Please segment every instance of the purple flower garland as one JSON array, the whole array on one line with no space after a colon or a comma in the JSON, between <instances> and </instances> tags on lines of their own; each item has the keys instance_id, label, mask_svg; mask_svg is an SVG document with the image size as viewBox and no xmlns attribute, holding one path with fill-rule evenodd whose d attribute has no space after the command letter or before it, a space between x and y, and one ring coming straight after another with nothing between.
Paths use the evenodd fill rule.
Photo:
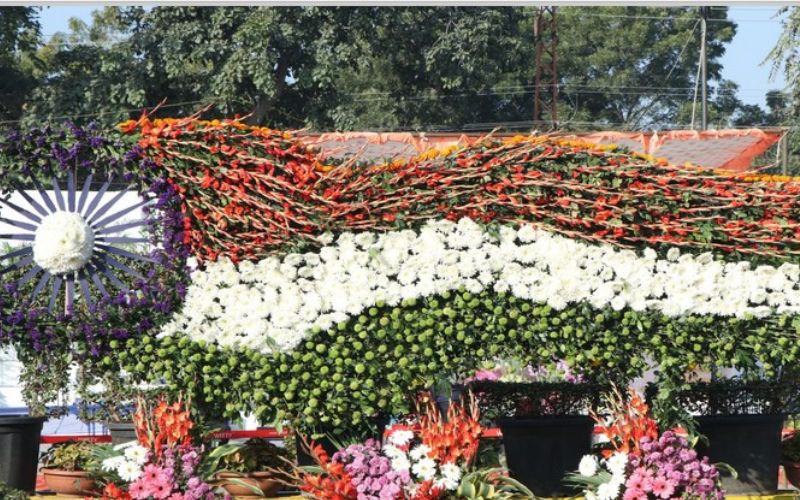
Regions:
<instances>
[{"instance_id":1,"label":"purple flower garland","mask_svg":"<svg viewBox=\"0 0 800 500\"><path fill-rule=\"evenodd\" d=\"M119 369L111 354L121 346L120 341L150 334L179 307L185 294L188 277L185 267L188 250L183 243L183 220L178 192L160 176L157 167L130 138L102 132L94 123L83 127L68 122L62 126L9 131L0 137L0 194L6 195L19 189L33 178L48 186L53 178L64 179L69 171L82 176L91 174L97 179L108 179L112 176L136 187L142 195L150 197L155 201L144 209L152 249L150 256L157 264L143 272L145 278L128 281L129 292L111 292L107 297L96 296L88 308L83 302L65 311L50 313L42 303L31 303L29 290L17 290L16 281L6 276L0 290L0 346L12 345L25 365L24 371L31 375L63 360L77 361L96 369L105 362L105 370ZM54 391L65 389L67 377L60 381L55 372L48 383Z\"/></svg>"}]
</instances>

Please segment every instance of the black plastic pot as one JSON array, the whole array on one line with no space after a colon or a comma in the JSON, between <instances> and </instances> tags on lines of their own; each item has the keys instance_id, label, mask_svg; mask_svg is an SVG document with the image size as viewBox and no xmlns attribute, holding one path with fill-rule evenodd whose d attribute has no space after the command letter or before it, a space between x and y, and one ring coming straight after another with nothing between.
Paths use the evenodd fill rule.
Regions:
<instances>
[{"instance_id":1,"label":"black plastic pot","mask_svg":"<svg viewBox=\"0 0 800 500\"><path fill-rule=\"evenodd\" d=\"M502 432L507 464L512 477L527 486L538 497L565 497L574 495L579 492L564 485L563 480L566 474L576 470L581 458L590 451L594 422L589 416L549 416L526 418L509 418L497 419Z\"/></svg>"},{"instance_id":2,"label":"black plastic pot","mask_svg":"<svg viewBox=\"0 0 800 500\"><path fill-rule=\"evenodd\" d=\"M131 421L122 421L120 422L107 422L106 426L108 429L112 439L112 444L115 445L137 440L137 437L134 423Z\"/></svg>"},{"instance_id":3,"label":"black plastic pot","mask_svg":"<svg viewBox=\"0 0 800 500\"><path fill-rule=\"evenodd\" d=\"M708 445L701 440L696 447L699 455L707 455L712 463L724 462L736 470L738 478L734 479L726 472L721 470L722 482L727 494L754 494L765 495L774 494L777 490L781 448L781 435L784 419L783 415L732 415L728 416L697 416L698 432L708 438Z\"/></svg>"},{"instance_id":4,"label":"black plastic pot","mask_svg":"<svg viewBox=\"0 0 800 500\"><path fill-rule=\"evenodd\" d=\"M46 417L14 416L0 416L0 482L4 482L13 488L31 492L35 491L38 464L41 433Z\"/></svg>"}]
</instances>

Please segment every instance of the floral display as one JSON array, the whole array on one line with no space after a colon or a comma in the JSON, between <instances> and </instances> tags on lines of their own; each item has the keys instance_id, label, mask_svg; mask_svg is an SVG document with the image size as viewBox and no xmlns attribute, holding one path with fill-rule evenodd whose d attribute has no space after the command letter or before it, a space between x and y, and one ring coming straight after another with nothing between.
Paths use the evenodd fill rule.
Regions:
<instances>
[{"instance_id":1,"label":"floral display","mask_svg":"<svg viewBox=\"0 0 800 500\"><path fill-rule=\"evenodd\" d=\"M466 148L429 152L409 160L377 165L326 161L289 133L244 125L236 120L204 121L193 118L152 120L145 117L120 125L180 196L184 239L196 262L183 307L148 344L126 342L124 369L167 381L174 390L190 385L216 418L253 410L264 421L287 419L302 429L357 427L372 417L409 411L408 394L441 377L467 378L488 361L514 355L527 366L549 366L563 359L571 372L588 380L630 380L656 364L666 392L691 368L732 365L754 376L775 377L781 366L796 360L800 270L790 258L796 250L794 197L799 185L790 179L743 178L690 167L678 167L615 148L549 137L490 138ZM763 341L782 349L760 349Z\"/></svg>"},{"instance_id":2,"label":"floral display","mask_svg":"<svg viewBox=\"0 0 800 500\"><path fill-rule=\"evenodd\" d=\"M747 317L800 312L800 265L784 263L779 268L763 265L751 270L749 262L726 263L714 260L710 253L694 256L672 248L662 261L653 250L646 250L643 256L608 245L591 245L523 225L517 230L503 227L495 238L470 219L462 219L457 223L446 221L428 222L419 232L405 231L377 235L342 233L333 245L323 247L319 253L298 254L235 265L226 258L193 273L183 310L161 332L182 332L193 338L228 346L243 346L268 351L272 349L291 350L314 330L326 330L380 302L393 306L405 299L417 299L463 288L476 295L486 289L546 304L558 311L578 302L587 302L595 308L654 310L668 316L705 315Z\"/></svg>"},{"instance_id":3,"label":"floral display","mask_svg":"<svg viewBox=\"0 0 800 500\"><path fill-rule=\"evenodd\" d=\"M98 454L101 459L100 470L106 482L103 494L108 498L128 498L136 500L211 500L223 497L228 498L227 494L219 495L206 478L211 474L203 458L218 458L236 449L235 447L223 448L210 454L206 453L204 447L193 444L190 433L194 425L190 417L189 409L180 402L168 403L162 398L155 407L150 408L143 400L139 401L134 419L138 440L111 447L100 447Z\"/></svg>"},{"instance_id":4,"label":"floral display","mask_svg":"<svg viewBox=\"0 0 800 500\"><path fill-rule=\"evenodd\" d=\"M800 183L753 182L738 177L717 175L710 171L676 166L622 151L611 145L603 146L549 137L517 137L506 141L491 139L459 150L423 155L405 162L364 167L323 165L298 138L273 130L248 127L236 121L200 121L192 118L155 120L144 118L122 124L120 129L139 138L139 145L165 169L169 179L182 187L187 233L198 259L211 261L225 255L234 260L259 260L272 253L292 251L323 243L325 231L385 231L417 225L427 220L472 218L485 224L535 222L537 226L568 237L632 248L652 246L663 256L671 246L698 253L714 251L738 260L741 254L775 260L800 253L797 198Z\"/></svg>"},{"instance_id":5,"label":"floral display","mask_svg":"<svg viewBox=\"0 0 800 500\"><path fill-rule=\"evenodd\" d=\"M104 459L101 465L102 469L107 472L116 473L122 481L130 483L138 479L142 474L144 465L147 463L150 453L148 449L134 441L117 445L113 449L114 452L120 452L120 454L115 454Z\"/></svg>"},{"instance_id":6,"label":"floral display","mask_svg":"<svg viewBox=\"0 0 800 500\"><path fill-rule=\"evenodd\" d=\"M381 454L380 444L371 438L362 444L354 444L336 452L332 457L333 463L339 463L344 465L344 470L351 478L350 482L354 486L357 493L358 500L391 500L399 497L404 490L404 486L410 481L408 469L402 470L392 467L393 461Z\"/></svg>"},{"instance_id":7,"label":"floral display","mask_svg":"<svg viewBox=\"0 0 800 500\"><path fill-rule=\"evenodd\" d=\"M718 486L720 477L717 468L709 462L708 457L699 458L694 450L689 447L687 439L676 435L670 431L666 431L656 440L646 437L641 440L641 454L630 457L629 465L631 472L626 482L625 499L668 498L696 498L721 499L725 497Z\"/></svg>"},{"instance_id":8,"label":"floral display","mask_svg":"<svg viewBox=\"0 0 800 500\"><path fill-rule=\"evenodd\" d=\"M473 402L469 404L454 404L449 406L446 422L434 405L428 405L427 410L411 424L395 424L387 431L383 447L371 439L363 443L350 445L336 452L330 459L320 445L310 447L319 465L315 467L297 467L289 476L300 489L316 498L343 500L391 500L395 499L432 500L443 498L464 498L463 492L459 489L481 491L482 486L492 486L500 498L520 498L531 493L518 483L508 478L499 470L473 470L471 466L477 454L480 436L482 432L477 407Z\"/></svg>"},{"instance_id":9,"label":"floral display","mask_svg":"<svg viewBox=\"0 0 800 500\"><path fill-rule=\"evenodd\" d=\"M410 496L437 498L458 488L461 478L476 456L482 431L477 406L473 399L469 405L461 404L450 405L448 409L447 420L443 421L440 412L429 404L427 412L420 417L418 424L413 427L413 433L403 426L393 428L389 432L383 451L391 460L392 469L411 476L411 485L406 488Z\"/></svg>"},{"instance_id":10,"label":"floral display","mask_svg":"<svg viewBox=\"0 0 800 500\"><path fill-rule=\"evenodd\" d=\"M603 455L607 456L611 455L613 450L627 454L641 454L640 446L645 438L651 440L658 437L658 424L649 414L649 408L637 391L629 389L626 397L616 388L612 388L611 394L606 399L606 407L603 412L608 414L604 416L594 413L593 416L596 421L599 432L609 442L611 449L603 450Z\"/></svg>"},{"instance_id":11,"label":"floral display","mask_svg":"<svg viewBox=\"0 0 800 500\"><path fill-rule=\"evenodd\" d=\"M119 363L111 354L117 351L120 341L143 336L165 321L180 303L187 275L182 271L187 254L183 244L183 230L178 193L163 181L137 147L129 147L127 139L91 125L83 127L68 123L62 126L8 131L0 137L0 163L5 171L0 182L3 220L11 220L20 233L11 235L24 245L3 256L3 285L0 291L0 344L13 347L22 363L23 396L34 414L42 414L70 388L70 363L80 362L78 386L89 387L110 374L119 374ZM145 198L137 205L119 205L123 188L128 188ZM122 224L114 221L140 207L146 217ZM24 198L31 208L19 206L5 195L15 193ZM133 228L145 234L130 236L123 231ZM104 185L96 193L91 189L94 184ZM54 191L48 195L43 186Z\"/></svg>"},{"instance_id":12,"label":"floral display","mask_svg":"<svg viewBox=\"0 0 800 500\"><path fill-rule=\"evenodd\" d=\"M608 441L600 459L595 455L586 455L580 461L577 472L567 476L567 481L585 488L583 493L587 500L648 500L681 498L685 499L720 500L725 497L720 485L720 476L716 466L710 463L708 457L700 458L690 446L688 440L672 431L666 431L659 435L655 421L650 417L648 408L636 391L630 389L626 398L616 388L607 398L608 407L602 411L606 416L593 415Z\"/></svg>"}]
</instances>

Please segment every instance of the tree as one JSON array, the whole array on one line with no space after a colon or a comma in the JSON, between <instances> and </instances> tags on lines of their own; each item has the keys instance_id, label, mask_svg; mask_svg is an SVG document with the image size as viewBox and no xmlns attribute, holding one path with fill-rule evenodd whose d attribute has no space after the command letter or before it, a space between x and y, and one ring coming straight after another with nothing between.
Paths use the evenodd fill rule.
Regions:
<instances>
[{"instance_id":1,"label":"tree","mask_svg":"<svg viewBox=\"0 0 800 500\"><path fill-rule=\"evenodd\" d=\"M33 73L40 83L31 95L24 121L34 123L49 119L60 119L70 117L77 121L99 120L111 124L130 117L130 109L141 108L150 103L146 100L145 87L153 83L151 79L128 40L133 20L143 12L140 7L125 11L114 8L106 8L92 13L92 23L89 27L83 22L74 18L69 21L69 33L56 33L38 52L37 56L43 66Z\"/></svg>"},{"instance_id":2,"label":"tree","mask_svg":"<svg viewBox=\"0 0 800 500\"><path fill-rule=\"evenodd\" d=\"M778 124L792 127L788 137L789 163L789 171L795 175L800 175L800 134L798 130L800 123L800 7L783 8L780 13L785 15L783 22L783 30L775 46L765 61L772 63L772 75L783 70L788 88L788 96L776 92L768 94L768 105L771 112Z\"/></svg>"},{"instance_id":3,"label":"tree","mask_svg":"<svg viewBox=\"0 0 800 500\"><path fill-rule=\"evenodd\" d=\"M109 122L137 113L126 111L168 100L161 114L182 115L214 102L214 115L251 114L250 121L277 127L311 127L315 129L438 129L491 128L493 123L528 123L532 119L535 51L532 31L536 8L427 7L423 8L369 7L349 8L283 7L159 7L151 9L110 7L95 15L91 26L73 25L71 33L55 38L39 52L48 67L38 74L43 84L31 100L31 120L52 116L100 113ZM640 127L673 122L682 104L690 98L698 51L697 10L688 8L559 8L559 68L562 91L559 106L568 126L580 121L599 122L605 127ZM726 9L713 10L709 27L709 75L716 78L724 43L732 37L736 26L726 19Z\"/></svg>"},{"instance_id":4,"label":"tree","mask_svg":"<svg viewBox=\"0 0 800 500\"><path fill-rule=\"evenodd\" d=\"M507 8L437 7L433 8L381 8L372 10L369 17L370 23L357 37L358 59L353 69L344 68L338 73L336 100L320 121L330 121L334 127L349 129L369 128L388 129L459 129L473 123L522 120L529 120L532 113L532 100L525 89L532 79L533 48L530 27L531 9Z\"/></svg>"},{"instance_id":5,"label":"tree","mask_svg":"<svg viewBox=\"0 0 800 500\"><path fill-rule=\"evenodd\" d=\"M698 12L696 8L602 7L592 8L566 7L559 10L559 68L564 86L562 93L578 115L588 120L601 122L601 126L623 127L633 129L674 122L680 105L691 101L700 47ZM733 39L737 25L727 19L727 9L713 9L709 17L708 28L708 75L710 79L719 79L721 67L719 59L724 53L724 44Z\"/></svg>"},{"instance_id":6,"label":"tree","mask_svg":"<svg viewBox=\"0 0 800 500\"><path fill-rule=\"evenodd\" d=\"M31 113L36 119L61 114L79 115L88 110L103 113L107 121L112 122L136 113L127 110L168 101L161 114L181 115L214 103L217 114L250 113L252 122L288 127L305 126L307 110L315 95L324 93L333 83L333 74L349 60L348 27L354 9L215 7L158 7L153 9L108 7L94 14L91 27L73 22L70 34L56 37L42 51L48 62L48 71L41 75L44 83L35 96L36 106Z\"/></svg>"},{"instance_id":7,"label":"tree","mask_svg":"<svg viewBox=\"0 0 800 500\"><path fill-rule=\"evenodd\" d=\"M39 37L40 27L36 17L38 9L30 7L0 7L0 72L3 76L0 80L0 119L5 120L17 119L22 112L23 104L36 82L30 75L33 62L29 57L35 49Z\"/></svg>"},{"instance_id":8,"label":"tree","mask_svg":"<svg viewBox=\"0 0 800 500\"><path fill-rule=\"evenodd\" d=\"M786 14L783 23L783 30L775 46L765 60L772 63L772 76L783 70L788 85L792 93L792 114L800 117L800 7L785 8L781 9L780 14Z\"/></svg>"}]
</instances>

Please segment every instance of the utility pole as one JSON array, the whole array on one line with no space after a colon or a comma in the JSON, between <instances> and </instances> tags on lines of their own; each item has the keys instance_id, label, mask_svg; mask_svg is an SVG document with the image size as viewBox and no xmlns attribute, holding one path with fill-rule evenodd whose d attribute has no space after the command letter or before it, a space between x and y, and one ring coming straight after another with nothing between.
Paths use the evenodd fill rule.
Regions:
<instances>
[{"instance_id":1,"label":"utility pole","mask_svg":"<svg viewBox=\"0 0 800 500\"><path fill-rule=\"evenodd\" d=\"M701 21L701 65L702 105L702 118L701 129L706 131L707 127L708 111L707 88L707 23L708 7L700 7Z\"/></svg>"},{"instance_id":2,"label":"utility pole","mask_svg":"<svg viewBox=\"0 0 800 500\"><path fill-rule=\"evenodd\" d=\"M558 41L556 19L556 7L541 7L537 9L533 25L535 46L534 115L535 128L545 122L545 111L549 106L550 126L553 130L558 127L557 116L558 82L556 49ZM549 100L544 97L549 93Z\"/></svg>"}]
</instances>

